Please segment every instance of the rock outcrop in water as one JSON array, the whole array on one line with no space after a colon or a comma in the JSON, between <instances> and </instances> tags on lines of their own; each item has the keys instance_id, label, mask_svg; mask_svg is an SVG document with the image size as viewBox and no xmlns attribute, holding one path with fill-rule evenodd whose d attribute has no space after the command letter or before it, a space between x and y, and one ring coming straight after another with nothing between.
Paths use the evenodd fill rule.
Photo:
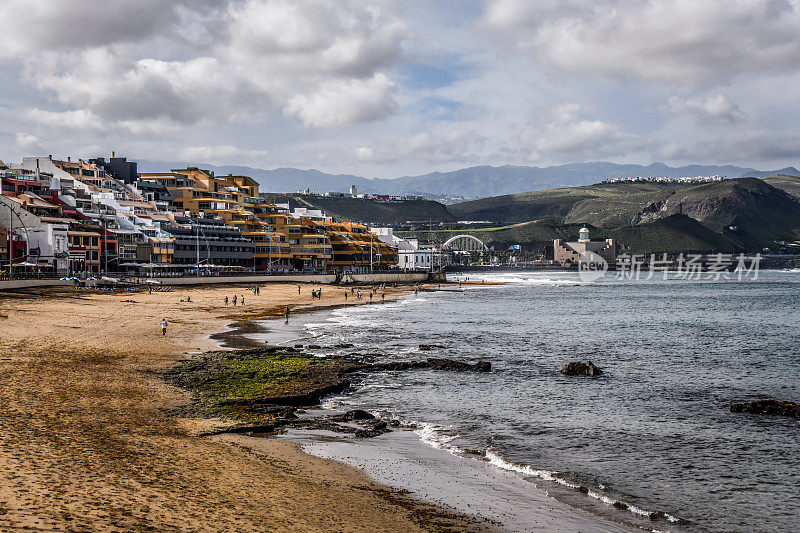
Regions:
<instances>
[{"instance_id":1,"label":"rock outcrop in water","mask_svg":"<svg viewBox=\"0 0 800 533\"><path fill-rule=\"evenodd\" d=\"M491 372L491 363L483 361L472 364L447 358L431 358L421 361L403 361L376 363L352 360L345 357L317 358L291 347L265 347L231 351L206 352L162 373L162 377L167 383L194 392L192 403L169 410L172 415L226 420L230 421L204 432L210 434L225 432L252 433L270 433L286 427L313 427L339 432L351 433L358 437L373 437L390 431L389 426L400 426L399 421L380 420L364 410L354 410L340 415L318 419L299 419L295 414L298 408L316 405L326 395L344 392L350 385L350 376L357 373L418 370L422 369L463 372Z\"/></svg>"},{"instance_id":2,"label":"rock outcrop in water","mask_svg":"<svg viewBox=\"0 0 800 533\"><path fill-rule=\"evenodd\" d=\"M397 371L419 369L443 370L448 371L487 372L491 372L491 363L486 361L482 361L472 364L456 360L443 358L429 358L424 361L402 361L394 362L369 364L353 367L353 370L362 371Z\"/></svg>"},{"instance_id":3,"label":"rock outcrop in water","mask_svg":"<svg viewBox=\"0 0 800 533\"><path fill-rule=\"evenodd\" d=\"M593 364L590 360L587 362L571 362L563 367L560 371L563 374L570 376L578 375L597 376L601 375L603 373L601 369Z\"/></svg>"},{"instance_id":4,"label":"rock outcrop in water","mask_svg":"<svg viewBox=\"0 0 800 533\"><path fill-rule=\"evenodd\" d=\"M730 412L739 413L743 412L746 413L776 415L792 417L800 419L800 407L797 403L785 401L779 401L771 399L765 399L747 403L733 404L730 408Z\"/></svg>"}]
</instances>

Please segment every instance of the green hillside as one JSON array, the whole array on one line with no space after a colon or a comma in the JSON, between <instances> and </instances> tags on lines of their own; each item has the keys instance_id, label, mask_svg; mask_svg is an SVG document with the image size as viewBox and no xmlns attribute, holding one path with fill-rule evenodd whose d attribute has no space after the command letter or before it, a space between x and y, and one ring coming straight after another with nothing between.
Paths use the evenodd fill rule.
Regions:
<instances>
[{"instance_id":1,"label":"green hillside","mask_svg":"<svg viewBox=\"0 0 800 533\"><path fill-rule=\"evenodd\" d=\"M474 234L486 242L509 244L541 243L554 238L563 238L563 233L577 233L576 229L584 224L597 230L592 232L594 238L614 236L621 245L638 253L690 251L758 251L765 247L780 248L778 242L800 240L800 203L796 195L800 190L800 179L792 176L773 176L764 179L742 178L697 184L655 183L618 183L566 188L494 197L448 206L458 220L484 220L496 223L499 227L465 231Z\"/></svg>"},{"instance_id":2,"label":"green hillside","mask_svg":"<svg viewBox=\"0 0 800 533\"><path fill-rule=\"evenodd\" d=\"M741 249L740 245L725 236L711 230L699 222L686 215L676 214L650 223L612 229L605 232L606 236L614 238L620 245L620 251L626 253L665 253L716 252L731 253Z\"/></svg>"},{"instance_id":3,"label":"green hillside","mask_svg":"<svg viewBox=\"0 0 800 533\"><path fill-rule=\"evenodd\" d=\"M545 218L550 218L564 222L575 207L584 202L600 201L600 205L611 198L624 204L624 198L628 196L660 198L676 190L687 187L682 184L648 183L610 183L530 192L487 198L452 205L448 207L458 220L482 220L506 224L516 223ZM633 205L639 205L640 201L634 201Z\"/></svg>"},{"instance_id":4,"label":"green hillside","mask_svg":"<svg viewBox=\"0 0 800 533\"><path fill-rule=\"evenodd\" d=\"M667 199L657 217L663 214L683 213L696 220L716 232L723 234L747 248L758 248L771 246L777 240L793 240L800 237L800 204L797 199L786 192L756 178L742 178L705 184L678 192Z\"/></svg>"},{"instance_id":5,"label":"green hillside","mask_svg":"<svg viewBox=\"0 0 800 533\"><path fill-rule=\"evenodd\" d=\"M452 222L456 219L448 210L446 206L438 202L421 199L392 202L384 202L368 199L363 199L347 197L324 197L312 195L268 193L262 195L273 203L284 203L289 202L292 208L301 207L320 209L339 220L377 224L393 224L411 221Z\"/></svg>"}]
</instances>

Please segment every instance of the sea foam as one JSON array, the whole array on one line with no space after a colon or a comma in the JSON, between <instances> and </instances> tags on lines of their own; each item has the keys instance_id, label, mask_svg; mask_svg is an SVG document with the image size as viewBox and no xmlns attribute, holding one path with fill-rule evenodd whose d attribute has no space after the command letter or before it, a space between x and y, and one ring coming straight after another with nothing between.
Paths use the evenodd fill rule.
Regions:
<instances>
[{"instance_id":1,"label":"sea foam","mask_svg":"<svg viewBox=\"0 0 800 533\"><path fill-rule=\"evenodd\" d=\"M533 468L529 465L516 464L505 459L493 450L490 449L485 452L485 457L490 464L496 467L521 474L527 476L535 477L548 482L553 482L572 489L578 489L580 485L568 481L559 476L559 472ZM625 504L629 512L643 516L649 516L653 512L636 506L624 501L615 499L591 489L588 489L587 495L604 503L610 505L619 502ZM665 512L664 517L671 522L677 522L680 520Z\"/></svg>"}]
</instances>

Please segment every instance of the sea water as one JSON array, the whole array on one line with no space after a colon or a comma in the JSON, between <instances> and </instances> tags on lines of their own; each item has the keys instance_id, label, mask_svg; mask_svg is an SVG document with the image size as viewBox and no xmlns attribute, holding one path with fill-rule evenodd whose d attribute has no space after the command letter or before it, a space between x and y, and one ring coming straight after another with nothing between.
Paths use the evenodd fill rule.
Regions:
<instances>
[{"instance_id":1,"label":"sea water","mask_svg":"<svg viewBox=\"0 0 800 533\"><path fill-rule=\"evenodd\" d=\"M418 439L441 450L486 462L486 467L513 471L564 502L617 521L672 531L797 531L800 527L800 420L729 412L732 403L768 398L800 402L800 272L760 272L757 280L605 279L585 284L575 274L518 272L458 276L486 284L443 287L442 291L424 292L395 301L336 310L324 320L309 321L304 328L324 354L348 354L374 361L385 361L448 357L470 362L490 361L492 373L428 371L388 372L361 377L347 394L328 400L329 407L363 409L416 424ZM558 373L563 364L590 360L605 371L601 377L568 377ZM647 516L656 510L665 513L654 522ZM420 351L420 344L437 345L429 351Z\"/></svg>"}]
</instances>

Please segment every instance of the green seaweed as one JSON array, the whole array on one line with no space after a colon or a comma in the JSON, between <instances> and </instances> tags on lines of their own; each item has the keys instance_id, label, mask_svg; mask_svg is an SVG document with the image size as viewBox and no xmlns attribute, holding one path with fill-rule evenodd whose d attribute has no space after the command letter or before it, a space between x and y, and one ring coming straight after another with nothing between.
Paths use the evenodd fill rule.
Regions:
<instances>
[{"instance_id":1,"label":"green seaweed","mask_svg":"<svg viewBox=\"0 0 800 533\"><path fill-rule=\"evenodd\" d=\"M272 349L251 349L234 351L207 352L194 359L185 361L162 374L162 378L168 383L195 393L195 399L191 405L182 407L172 413L183 416L220 417L235 419L250 424L269 424L281 415L269 406L261 405L258 400L267 398L274 393L282 391L305 371L321 364L319 360L311 356L289 350L279 353Z\"/></svg>"}]
</instances>

